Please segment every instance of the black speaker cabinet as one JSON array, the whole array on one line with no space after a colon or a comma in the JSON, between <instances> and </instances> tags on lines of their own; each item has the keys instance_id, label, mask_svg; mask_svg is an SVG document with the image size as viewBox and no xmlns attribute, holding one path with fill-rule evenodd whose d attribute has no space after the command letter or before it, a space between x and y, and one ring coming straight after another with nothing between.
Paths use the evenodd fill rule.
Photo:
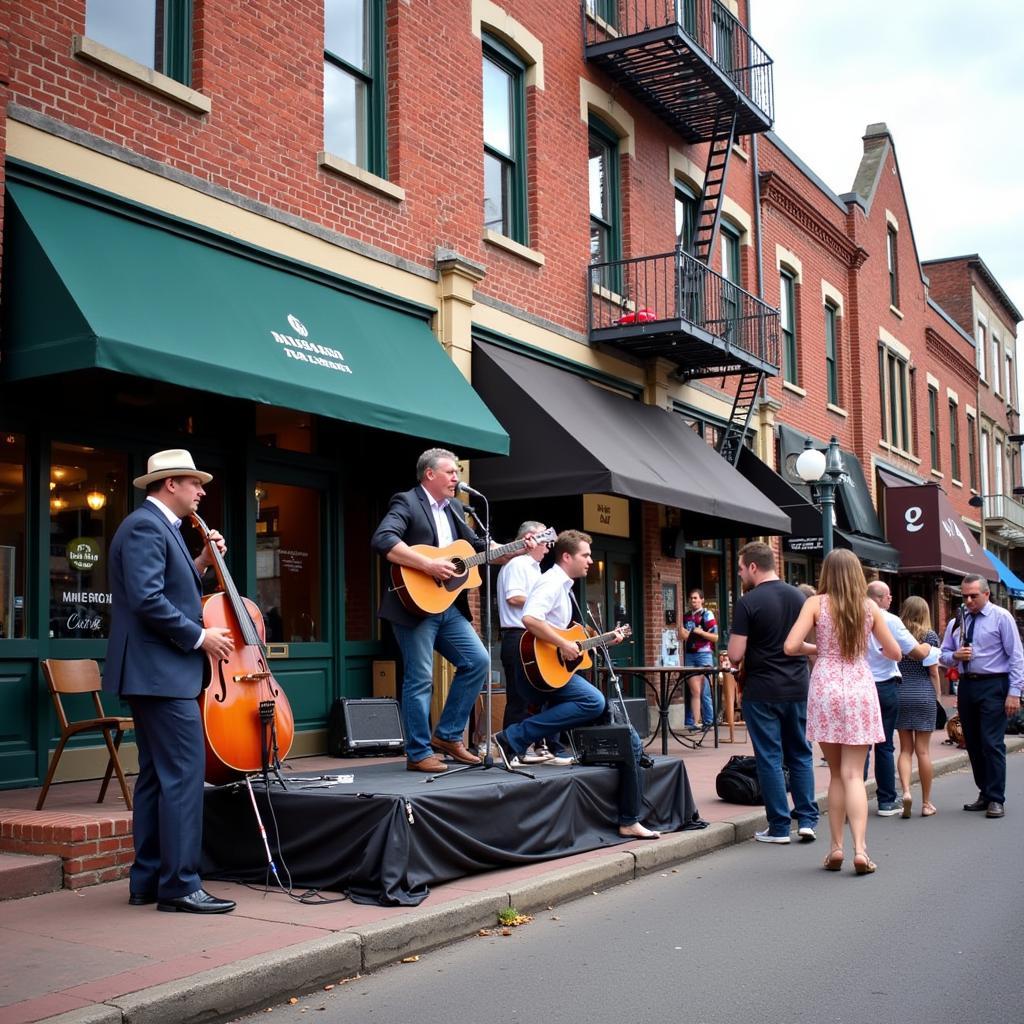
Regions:
<instances>
[{"instance_id":1,"label":"black speaker cabinet","mask_svg":"<svg viewBox=\"0 0 1024 1024\"><path fill-rule=\"evenodd\" d=\"M334 702L328 719L328 753L335 757L369 756L378 755L394 756L404 752L404 737L398 703L395 699L339 699Z\"/></svg>"},{"instance_id":2,"label":"black speaker cabinet","mask_svg":"<svg viewBox=\"0 0 1024 1024\"><path fill-rule=\"evenodd\" d=\"M629 727L622 725L581 726L573 731L573 738L580 763L586 765L614 765L627 762L633 758Z\"/></svg>"},{"instance_id":3,"label":"black speaker cabinet","mask_svg":"<svg viewBox=\"0 0 1024 1024\"><path fill-rule=\"evenodd\" d=\"M625 698L624 701L630 722L640 737L645 740L650 734L650 723L647 699L642 698Z\"/></svg>"}]
</instances>

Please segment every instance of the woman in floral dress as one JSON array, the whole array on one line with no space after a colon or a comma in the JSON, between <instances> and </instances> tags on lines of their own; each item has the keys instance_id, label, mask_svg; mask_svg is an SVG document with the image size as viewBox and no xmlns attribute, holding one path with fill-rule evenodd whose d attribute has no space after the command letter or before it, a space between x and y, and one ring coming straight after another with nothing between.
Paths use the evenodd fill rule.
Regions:
<instances>
[{"instance_id":1,"label":"woman in floral dress","mask_svg":"<svg viewBox=\"0 0 1024 1024\"><path fill-rule=\"evenodd\" d=\"M819 743L830 768L828 796L831 849L823 864L827 870L840 871L844 859L843 826L848 818L854 849L853 863L856 874L872 874L877 868L867 855L866 838L868 807L863 775L868 746L885 740L877 692L866 658L868 636L873 632L885 656L897 662L902 655L875 602L868 598L862 566L851 550L835 549L822 562L818 594L807 599L784 645L787 655L804 654L804 642L813 627L816 631L817 657L810 678L807 711L807 740Z\"/></svg>"}]
</instances>

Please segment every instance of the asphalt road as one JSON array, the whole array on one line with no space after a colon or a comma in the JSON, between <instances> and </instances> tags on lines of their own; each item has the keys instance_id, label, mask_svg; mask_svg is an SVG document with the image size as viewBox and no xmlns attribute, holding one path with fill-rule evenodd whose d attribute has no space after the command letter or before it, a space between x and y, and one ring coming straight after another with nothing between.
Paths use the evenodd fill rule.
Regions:
<instances>
[{"instance_id":1,"label":"asphalt road","mask_svg":"<svg viewBox=\"0 0 1024 1024\"><path fill-rule=\"evenodd\" d=\"M681 1021L687 1024L848 1024L931 1024L1007 1022L1023 1020L1020 965L1024 934L1024 894L1021 887L1024 810L1024 752L1008 757L1007 817L996 821L960 809L977 795L967 770L938 779L933 797L940 813L928 819L919 818L919 789L913 819L871 817L867 844L880 869L873 876L855 877L848 838L845 871L830 874L820 868L828 848L826 820L816 843L773 846L748 842L667 871L552 909L506 937L475 937L286 1006L276 1006L271 1019L392 1024L434 1024L448 1022L515 1024L650 1024Z\"/></svg>"}]
</instances>

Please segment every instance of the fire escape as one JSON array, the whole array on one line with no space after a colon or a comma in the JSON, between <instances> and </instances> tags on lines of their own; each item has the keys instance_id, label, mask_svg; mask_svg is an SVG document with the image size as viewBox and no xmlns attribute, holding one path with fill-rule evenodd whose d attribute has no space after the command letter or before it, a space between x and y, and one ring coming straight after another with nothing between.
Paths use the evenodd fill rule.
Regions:
<instances>
[{"instance_id":1,"label":"fire escape","mask_svg":"<svg viewBox=\"0 0 1024 1024\"><path fill-rule=\"evenodd\" d=\"M779 372L779 312L710 267L717 242L730 158L736 138L770 130L773 117L772 62L746 29L718 0L581 0L585 57L666 121L688 142L708 144L703 187L696 209L692 242L667 253L590 264L588 298L590 339L638 357L662 357L674 362L679 379L737 378L730 418L719 438L718 451L733 465L737 460L763 380Z\"/></svg>"}]
</instances>

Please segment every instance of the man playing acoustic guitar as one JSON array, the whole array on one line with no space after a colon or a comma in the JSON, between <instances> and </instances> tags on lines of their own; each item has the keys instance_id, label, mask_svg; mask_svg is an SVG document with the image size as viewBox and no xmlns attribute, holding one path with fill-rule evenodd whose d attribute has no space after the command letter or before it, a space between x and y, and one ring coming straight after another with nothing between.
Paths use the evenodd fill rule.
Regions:
<instances>
[{"instance_id":1,"label":"man playing acoustic guitar","mask_svg":"<svg viewBox=\"0 0 1024 1024\"><path fill-rule=\"evenodd\" d=\"M590 535L579 531L567 530L559 534L553 548L554 563L533 587L523 608L523 627L538 640L557 648L565 660L572 664L581 660L582 648L558 631L568 629L572 621L571 591L575 580L586 577L592 563ZM546 694L547 703L541 712L507 728L493 738L507 767L531 745L544 738L593 721L605 709L605 698L595 687L578 675L573 675L566 683ZM643 746L634 731L630 730L634 759L620 766L619 835L630 838L658 839L661 834L650 830L640 823L642 788L639 766ZM611 639L612 644L624 640L624 630L617 629Z\"/></svg>"},{"instance_id":2,"label":"man playing acoustic guitar","mask_svg":"<svg viewBox=\"0 0 1024 1024\"><path fill-rule=\"evenodd\" d=\"M406 743L407 770L429 773L445 772L447 765L434 751L465 764L479 764L481 759L466 748L462 737L475 701L490 668L490 657L471 624L466 588L448 605L435 613L417 607L408 590L397 583L385 591L378 615L390 621L404 662L401 704ZM457 541L465 541L478 553L486 544L467 524L455 496L459 481L456 455L443 448L425 450L416 463L419 486L393 496L388 510L371 539L372 548L394 566L412 569L417 577L437 582L429 588L444 600L461 587L479 585L479 575L469 582L469 573L441 551L418 550L414 545L445 549ZM433 677L433 653L435 649L457 669L440 719L431 737L429 722ZM522 550L534 546L532 535L526 535L515 549ZM491 548L499 553L492 564L502 564L514 551L500 558L501 549Z\"/></svg>"}]
</instances>

